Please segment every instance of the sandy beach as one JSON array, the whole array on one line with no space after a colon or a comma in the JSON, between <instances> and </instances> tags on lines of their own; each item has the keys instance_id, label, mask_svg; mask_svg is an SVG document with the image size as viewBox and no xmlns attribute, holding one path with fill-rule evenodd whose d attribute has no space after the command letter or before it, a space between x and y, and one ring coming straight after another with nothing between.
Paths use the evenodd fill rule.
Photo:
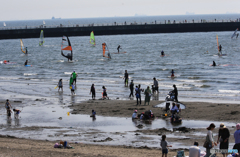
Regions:
<instances>
[{"instance_id":1,"label":"sandy beach","mask_svg":"<svg viewBox=\"0 0 240 157\"><path fill-rule=\"evenodd\" d=\"M57 141L52 141L16 138L17 137L7 137L4 135L0 137L1 149L0 156L73 156L161 156L161 151L160 147L147 147L149 146L136 147L129 145L125 145L115 146L107 145L102 141L95 144L91 144L77 143L79 144L69 143L76 149L56 149L52 147ZM93 108L96 111L98 116L119 117L125 117L130 119L133 111L137 109L139 113L151 109L158 119L163 117L161 108L156 108L155 105L162 103L158 101L151 101L150 106L146 105L136 106L136 100L90 100L85 102L73 104L69 106L72 109L71 114L83 114L90 115ZM221 104L211 103L189 102L181 102L185 105L186 109L182 110L181 117L185 120L201 120L208 121L210 123L214 121L225 122L229 129L231 134L230 139L230 143L234 142L233 134L236 130L234 125L229 126L228 123L233 124L238 122L237 116L240 108L240 104ZM152 135L157 135L159 140L163 134L167 134L167 140L172 144L181 142L180 143L187 146L191 146L194 141L198 141L200 146L202 147L205 138L206 130L205 128L183 128L183 130L178 130L180 127L170 130L164 128L150 129L145 129L140 127L133 131L136 137L138 136L143 140L148 140L147 136ZM43 127L31 126L33 127L21 127L25 131L32 130L47 129ZM169 156L173 156L176 155L177 149L170 149ZM217 139L217 135L219 126L214 131L215 142ZM17 100L11 104L16 106L19 105ZM188 149L185 150L185 155L188 155ZM0 103L3 107L4 102ZM1 126L2 129L5 126Z\"/></svg>"}]
</instances>

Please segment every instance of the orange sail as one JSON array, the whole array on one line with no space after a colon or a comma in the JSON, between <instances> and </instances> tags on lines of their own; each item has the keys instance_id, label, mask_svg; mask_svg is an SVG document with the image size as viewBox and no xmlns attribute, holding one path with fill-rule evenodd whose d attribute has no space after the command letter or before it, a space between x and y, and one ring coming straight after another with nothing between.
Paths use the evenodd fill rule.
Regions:
<instances>
[{"instance_id":1,"label":"orange sail","mask_svg":"<svg viewBox=\"0 0 240 157\"><path fill-rule=\"evenodd\" d=\"M102 44L103 52L103 57L107 57L105 56L106 48L106 43L104 43Z\"/></svg>"},{"instance_id":2,"label":"orange sail","mask_svg":"<svg viewBox=\"0 0 240 157\"><path fill-rule=\"evenodd\" d=\"M217 43L217 47L219 52L219 46L218 39L218 35L216 35Z\"/></svg>"}]
</instances>

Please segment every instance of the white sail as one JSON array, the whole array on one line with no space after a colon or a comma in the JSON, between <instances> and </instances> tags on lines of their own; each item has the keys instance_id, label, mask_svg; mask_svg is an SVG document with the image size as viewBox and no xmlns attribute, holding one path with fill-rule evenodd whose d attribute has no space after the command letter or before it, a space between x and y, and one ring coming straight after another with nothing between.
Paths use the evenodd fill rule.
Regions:
<instances>
[{"instance_id":1,"label":"white sail","mask_svg":"<svg viewBox=\"0 0 240 157\"><path fill-rule=\"evenodd\" d=\"M45 21L43 21L43 25L45 25Z\"/></svg>"},{"instance_id":2,"label":"white sail","mask_svg":"<svg viewBox=\"0 0 240 157\"><path fill-rule=\"evenodd\" d=\"M7 23L3 22L3 26L6 27L6 24Z\"/></svg>"}]
</instances>

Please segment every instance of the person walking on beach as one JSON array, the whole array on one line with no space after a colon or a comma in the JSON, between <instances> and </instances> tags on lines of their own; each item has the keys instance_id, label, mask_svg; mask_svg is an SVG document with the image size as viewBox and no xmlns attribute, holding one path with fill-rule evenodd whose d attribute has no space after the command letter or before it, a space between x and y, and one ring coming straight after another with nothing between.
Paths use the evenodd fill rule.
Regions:
<instances>
[{"instance_id":1,"label":"person walking on beach","mask_svg":"<svg viewBox=\"0 0 240 157\"><path fill-rule=\"evenodd\" d=\"M204 157L209 157L211 155L210 150L211 149L215 146L214 145L216 146L217 144L218 143L214 142L213 133L212 132L215 128L215 124L213 123L211 123L207 129L208 130L206 140L207 144L208 144L210 145L207 145L206 150L206 156Z\"/></svg>"},{"instance_id":2,"label":"person walking on beach","mask_svg":"<svg viewBox=\"0 0 240 157\"><path fill-rule=\"evenodd\" d=\"M151 97L151 91L149 87L150 86L148 86L144 93L145 95L145 104L144 104L145 106L147 102L148 104L149 105Z\"/></svg>"},{"instance_id":3,"label":"person walking on beach","mask_svg":"<svg viewBox=\"0 0 240 157\"><path fill-rule=\"evenodd\" d=\"M72 82L70 89L71 87L71 93L72 95L76 95L75 92L75 87Z\"/></svg>"},{"instance_id":4,"label":"person walking on beach","mask_svg":"<svg viewBox=\"0 0 240 157\"><path fill-rule=\"evenodd\" d=\"M8 113L8 111L11 107L12 109L12 107L8 99L7 98L5 105L5 107Z\"/></svg>"},{"instance_id":5,"label":"person walking on beach","mask_svg":"<svg viewBox=\"0 0 240 157\"><path fill-rule=\"evenodd\" d=\"M72 74L71 75L71 76L73 79L73 84L75 81L75 87L76 85L76 79L78 75L77 72L76 74L74 70Z\"/></svg>"},{"instance_id":6,"label":"person walking on beach","mask_svg":"<svg viewBox=\"0 0 240 157\"><path fill-rule=\"evenodd\" d=\"M174 84L173 86L174 90L172 91L175 95L175 101L178 102L178 91L176 85Z\"/></svg>"},{"instance_id":7,"label":"person walking on beach","mask_svg":"<svg viewBox=\"0 0 240 157\"><path fill-rule=\"evenodd\" d=\"M234 133L235 144L233 148L233 149L237 149L239 154L240 150L240 124L239 122L236 126L236 130L237 129Z\"/></svg>"},{"instance_id":8,"label":"person walking on beach","mask_svg":"<svg viewBox=\"0 0 240 157\"><path fill-rule=\"evenodd\" d=\"M95 100L95 95L96 97L95 92L95 88L93 83L90 90L90 95L92 92L92 100Z\"/></svg>"},{"instance_id":9,"label":"person walking on beach","mask_svg":"<svg viewBox=\"0 0 240 157\"><path fill-rule=\"evenodd\" d=\"M166 135L162 135L162 139L160 145L162 148L162 157L164 157L165 154L165 157L167 157L168 151L168 147L172 147L170 144L169 146L166 140Z\"/></svg>"},{"instance_id":10,"label":"person walking on beach","mask_svg":"<svg viewBox=\"0 0 240 157\"><path fill-rule=\"evenodd\" d=\"M220 126L218 136L217 145L220 141L220 147L218 148L223 149L228 149L229 145L229 141L230 133L228 129L224 124L225 123L221 123ZM226 155L227 154L223 153L223 157L226 157Z\"/></svg>"},{"instance_id":11,"label":"person walking on beach","mask_svg":"<svg viewBox=\"0 0 240 157\"><path fill-rule=\"evenodd\" d=\"M129 87L130 89L130 93L129 97L132 97L130 96L134 97L133 92L134 88L134 84L132 79Z\"/></svg>"},{"instance_id":12,"label":"person walking on beach","mask_svg":"<svg viewBox=\"0 0 240 157\"><path fill-rule=\"evenodd\" d=\"M158 94L159 93L158 86L158 82L154 76L153 81L153 83L155 88L155 92L156 90Z\"/></svg>"},{"instance_id":13,"label":"person walking on beach","mask_svg":"<svg viewBox=\"0 0 240 157\"><path fill-rule=\"evenodd\" d=\"M60 79L58 83L58 88L59 86L58 93L60 89L61 89L63 93L63 86L62 79Z\"/></svg>"},{"instance_id":14,"label":"person walking on beach","mask_svg":"<svg viewBox=\"0 0 240 157\"><path fill-rule=\"evenodd\" d=\"M102 86L103 92L103 99L109 98L108 99L110 98L107 96L107 88L106 90L105 86Z\"/></svg>"},{"instance_id":15,"label":"person walking on beach","mask_svg":"<svg viewBox=\"0 0 240 157\"><path fill-rule=\"evenodd\" d=\"M127 72L127 70L125 70L124 78L125 80L125 86L127 87L128 86L128 82L129 76Z\"/></svg>"},{"instance_id":16,"label":"person walking on beach","mask_svg":"<svg viewBox=\"0 0 240 157\"><path fill-rule=\"evenodd\" d=\"M189 149L189 157L200 157L200 153L201 151L199 147L198 148L199 145L197 141L195 141L194 144L194 146L191 146Z\"/></svg>"}]
</instances>

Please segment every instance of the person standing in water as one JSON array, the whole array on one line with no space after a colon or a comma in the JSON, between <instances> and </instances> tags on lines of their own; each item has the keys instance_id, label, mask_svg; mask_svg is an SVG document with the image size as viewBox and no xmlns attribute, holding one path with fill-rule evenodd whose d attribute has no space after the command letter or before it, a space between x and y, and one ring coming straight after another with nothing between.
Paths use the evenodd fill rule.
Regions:
<instances>
[{"instance_id":1,"label":"person standing in water","mask_svg":"<svg viewBox=\"0 0 240 157\"><path fill-rule=\"evenodd\" d=\"M219 48L219 54L222 55L222 47L220 43Z\"/></svg>"},{"instance_id":2,"label":"person standing in water","mask_svg":"<svg viewBox=\"0 0 240 157\"><path fill-rule=\"evenodd\" d=\"M144 104L145 106L147 102L148 104L149 105L151 97L151 91L149 87L150 86L148 86L144 93L145 95L145 104Z\"/></svg>"},{"instance_id":3,"label":"person standing in water","mask_svg":"<svg viewBox=\"0 0 240 157\"><path fill-rule=\"evenodd\" d=\"M158 94L159 93L158 84L158 82L154 76L153 80L155 80L153 82L155 90L155 92L156 90Z\"/></svg>"},{"instance_id":4,"label":"person standing in water","mask_svg":"<svg viewBox=\"0 0 240 157\"><path fill-rule=\"evenodd\" d=\"M125 86L128 86L128 80L129 76L126 69L125 72L124 76L125 80Z\"/></svg>"},{"instance_id":5,"label":"person standing in water","mask_svg":"<svg viewBox=\"0 0 240 157\"><path fill-rule=\"evenodd\" d=\"M72 74L71 75L71 76L73 79L73 84L75 81L75 87L76 85L76 79L78 75L77 72L76 74L74 70Z\"/></svg>"},{"instance_id":6,"label":"person standing in water","mask_svg":"<svg viewBox=\"0 0 240 157\"><path fill-rule=\"evenodd\" d=\"M177 103L178 101L178 91L176 85L174 83L173 87L174 87L173 93L175 94L175 99Z\"/></svg>"},{"instance_id":7,"label":"person standing in water","mask_svg":"<svg viewBox=\"0 0 240 157\"><path fill-rule=\"evenodd\" d=\"M58 88L59 86L58 93L61 88L63 93L63 86L62 79L60 79L58 83Z\"/></svg>"},{"instance_id":8,"label":"person standing in water","mask_svg":"<svg viewBox=\"0 0 240 157\"><path fill-rule=\"evenodd\" d=\"M95 88L93 83L90 90L90 95L92 92L92 100L95 100Z\"/></svg>"},{"instance_id":9,"label":"person standing in water","mask_svg":"<svg viewBox=\"0 0 240 157\"><path fill-rule=\"evenodd\" d=\"M26 60L24 64L26 66L28 64L28 60Z\"/></svg>"},{"instance_id":10,"label":"person standing in water","mask_svg":"<svg viewBox=\"0 0 240 157\"><path fill-rule=\"evenodd\" d=\"M8 99L7 98L5 105L5 107L7 111L11 108L12 108L11 104L10 104Z\"/></svg>"},{"instance_id":11,"label":"person standing in water","mask_svg":"<svg viewBox=\"0 0 240 157\"><path fill-rule=\"evenodd\" d=\"M119 54L119 49L121 48L120 44L117 48Z\"/></svg>"},{"instance_id":12,"label":"person standing in water","mask_svg":"<svg viewBox=\"0 0 240 157\"><path fill-rule=\"evenodd\" d=\"M25 51L26 49L26 54L28 54L28 51L26 46Z\"/></svg>"},{"instance_id":13,"label":"person standing in water","mask_svg":"<svg viewBox=\"0 0 240 157\"><path fill-rule=\"evenodd\" d=\"M129 97L132 97L130 96L134 97L133 92L134 88L134 84L132 79L129 87L130 89L130 93Z\"/></svg>"},{"instance_id":14,"label":"person standing in water","mask_svg":"<svg viewBox=\"0 0 240 157\"><path fill-rule=\"evenodd\" d=\"M165 54L163 50L161 52L161 56L164 56Z\"/></svg>"},{"instance_id":15,"label":"person standing in water","mask_svg":"<svg viewBox=\"0 0 240 157\"><path fill-rule=\"evenodd\" d=\"M172 72L171 77L174 77L174 70L172 68L171 74Z\"/></svg>"},{"instance_id":16,"label":"person standing in water","mask_svg":"<svg viewBox=\"0 0 240 157\"><path fill-rule=\"evenodd\" d=\"M72 82L71 87L71 93L72 95L76 95L75 92L75 87Z\"/></svg>"}]
</instances>

